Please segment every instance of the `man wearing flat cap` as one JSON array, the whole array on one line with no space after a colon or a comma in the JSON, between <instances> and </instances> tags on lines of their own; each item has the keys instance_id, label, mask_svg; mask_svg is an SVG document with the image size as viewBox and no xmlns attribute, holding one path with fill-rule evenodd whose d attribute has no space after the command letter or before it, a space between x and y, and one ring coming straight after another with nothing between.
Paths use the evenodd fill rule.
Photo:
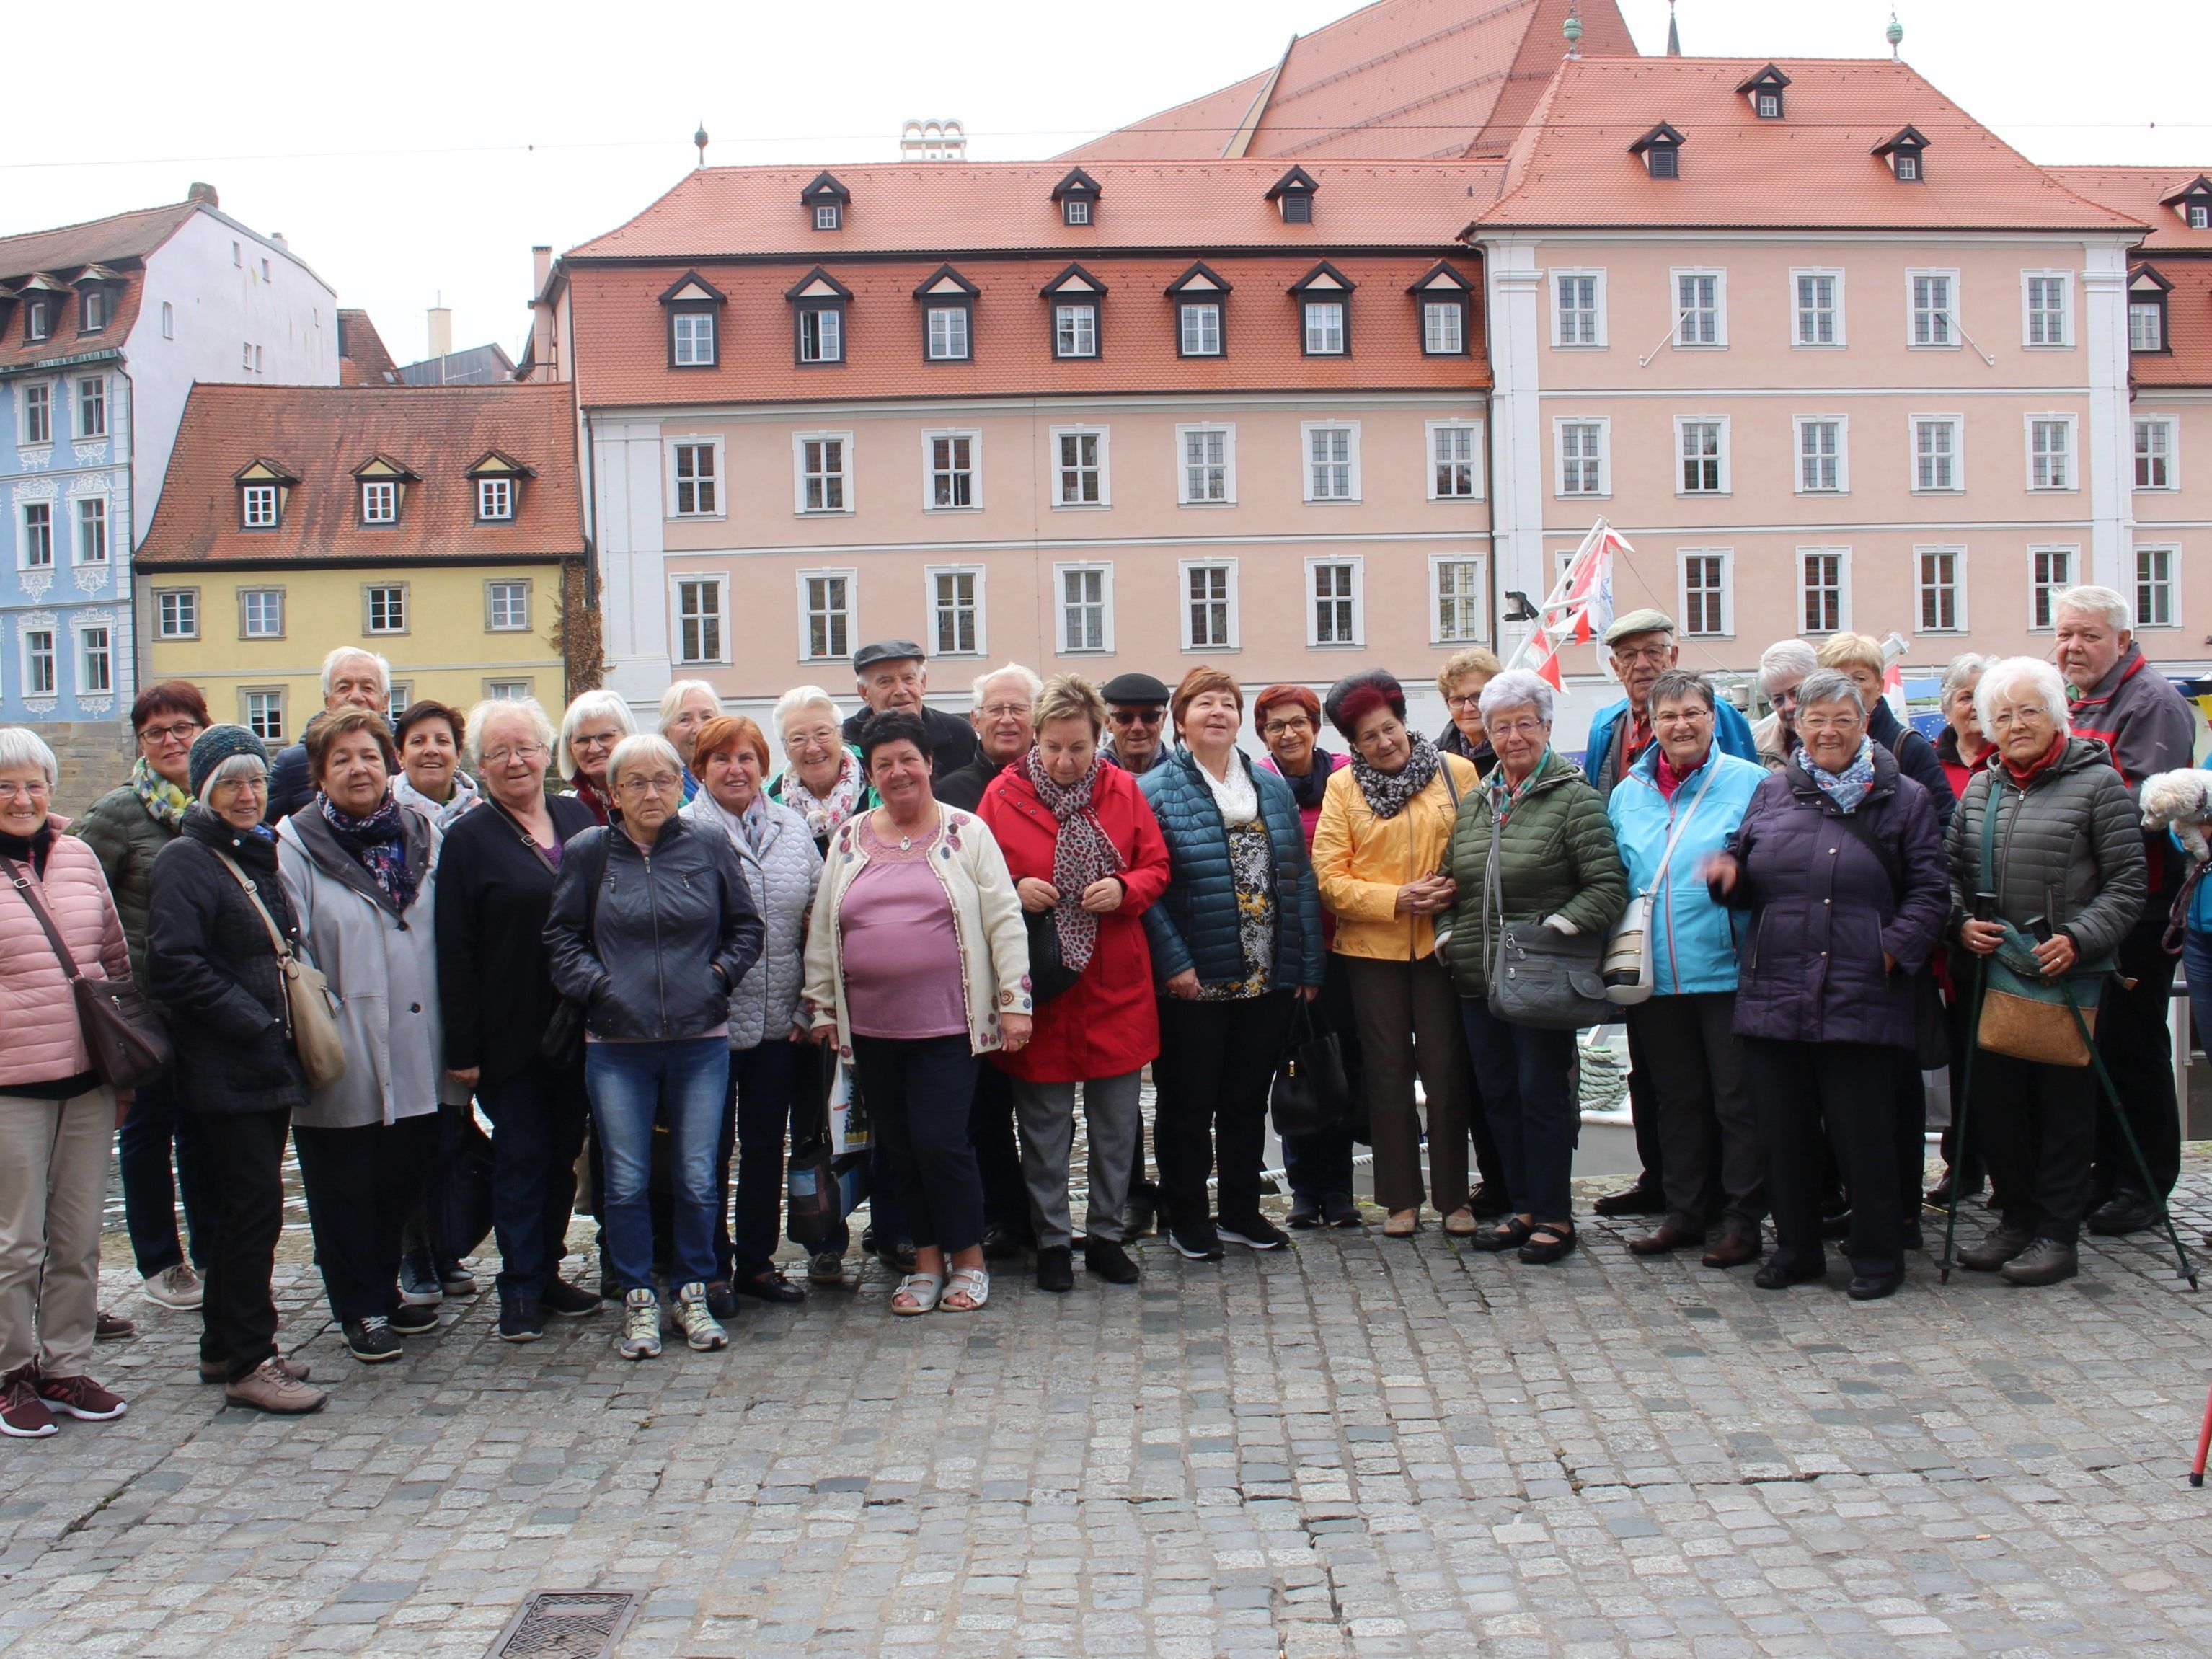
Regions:
<instances>
[{"instance_id":1,"label":"man wearing flat cap","mask_svg":"<svg viewBox=\"0 0 2212 1659\"><path fill-rule=\"evenodd\" d=\"M976 734L968 720L929 707L923 699L927 686L926 654L912 640L891 639L865 644L855 653L854 661L858 692L865 706L844 722L842 732L847 742L857 744L861 730L870 714L894 708L914 714L922 720L930 740L933 781L974 763L981 754Z\"/></svg>"},{"instance_id":2,"label":"man wearing flat cap","mask_svg":"<svg viewBox=\"0 0 2212 1659\"><path fill-rule=\"evenodd\" d=\"M1101 697L1107 706L1113 734L1103 752L1104 759L1133 775L1141 775L1164 761L1171 745L1166 728L1167 711L1173 694L1163 682L1149 673L1132 671L1117 675L1100 688Z\"/></svg>"}]
</instances>

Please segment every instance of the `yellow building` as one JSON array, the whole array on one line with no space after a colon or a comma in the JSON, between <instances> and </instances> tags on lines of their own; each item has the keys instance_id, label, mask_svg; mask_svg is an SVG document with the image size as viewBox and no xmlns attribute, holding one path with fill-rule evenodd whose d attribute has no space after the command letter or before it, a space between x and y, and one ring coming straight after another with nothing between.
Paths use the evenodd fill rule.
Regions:
<instances>
[{"instance_id":1,"label":"yellow building","mask_svg":"<svg viewBox=\"0 0 2212 1659\"><path fill-rule=\"evenodd\" d=\"M245 723L272 744L292 741L322 704L319 668L332 647L358 644L391 663L394 708L426 697L464 708L485 696L533 696L556 714L568 694L562 616L581 605L585 561L573 412L566 386L499 386L461 387L302 387L199 386L191 394L153 523L134 560L141 684L180 678L201 685L215 718Z\"/></svg>"}]
</instances>

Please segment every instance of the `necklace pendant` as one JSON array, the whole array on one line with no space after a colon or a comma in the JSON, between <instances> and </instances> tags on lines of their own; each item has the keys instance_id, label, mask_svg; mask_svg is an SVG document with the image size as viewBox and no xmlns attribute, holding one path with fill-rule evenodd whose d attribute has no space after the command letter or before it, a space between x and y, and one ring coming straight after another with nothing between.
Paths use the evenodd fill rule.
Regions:
<instances>
[{"instance_id":1,"label":"necklace pendant","mask_svg":"<svg viewBox=\"0 0 2212 1659\"><path fill-rule=\"evenodd\" d=\"M899 842L900 851L908 851L911 849L912 844L912 839L910 836L902 836Z\"/></svg>"}]
</instances>

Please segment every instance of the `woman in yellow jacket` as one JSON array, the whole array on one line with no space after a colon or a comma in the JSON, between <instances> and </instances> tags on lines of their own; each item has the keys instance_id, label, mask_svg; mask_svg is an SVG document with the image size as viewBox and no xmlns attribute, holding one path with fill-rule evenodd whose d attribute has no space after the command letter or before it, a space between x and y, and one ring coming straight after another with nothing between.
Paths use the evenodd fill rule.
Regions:
<instances>
[{"instance_id":1,"label":"woman in yellow jacket","mask_svg":"<svg viewBox=\"0 0 2212 1659\"><path fill-rule=\"evenodd\" d=\"M1389 1212L1384 1235L1405 1238L1416 1233L1425 1195L1443 1214L1446 1232L1462 1237L1476 1231L1477 1218L1468 1204L1468 1153L1474 1086L1455 989L1435 953L1435 919L1453 908L1456 885L1444 871L1459 798L1479 787L1476 769L1464 758L1440 753L1427 737L1407 728L1404 690L1388 672L1375 671L1348 677L1331 689L1324 714L1351 746L1353 757L1328 780L1311 854L1323 904L1338 920L1332 949L1346 958L1365 1065L1376 1200ZM1420 1164L1421 1123L1413 1093L1417 1071L1426 1100L1430 1178L1425 1190Z\"/></svg>"}]
</instances>

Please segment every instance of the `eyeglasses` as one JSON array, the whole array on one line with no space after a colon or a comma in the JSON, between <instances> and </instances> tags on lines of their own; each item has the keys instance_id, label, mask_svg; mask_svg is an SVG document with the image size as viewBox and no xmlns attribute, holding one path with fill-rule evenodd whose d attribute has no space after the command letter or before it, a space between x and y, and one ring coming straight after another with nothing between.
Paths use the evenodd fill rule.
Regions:
<instances>
[{"instance_id":1,"label":"eyeglasses","mask_svg":"<svg viewBox=\"0 0 2212 1659\"><path fill-rule=\"evenodd\" d=\"M1800 703L1799 688L1791 687L1771 693L1771 700L1777 708L1796 708Z\"/></svg>"},{"instance_id":2,"label":"eyeglasses","mask_svg":"<svg viewBox=\"0 0 2212 1659\"><path fill-rule=\"evenodd\" d=\"M1116 726L1140 725L1145 726L1158 726L1163 721L1165 711L1159 706L1140 708L1117 708L1109 711L1109 720Z\"/></svg>"},{"instance_id":3,"label":"eyeglasses","mask_svg":"<svg viewBox=\"0 0 2212 1659\"><path fill-rule=\"evenodd\" d=\"M570 746L574 751L589 749L612 748L619 740L620 733L609 732L605 733L578 733L570 738Z\"/></svg>"},{"instance_id":4,"label":"eyeglasses","mask_svg":"<svg viewBox=\"0 0 2212 1659\"><path fill-rule=\"evenodd\" d=\"M1456 710L1479 708L1480 693L1455 694L1447 696L1445 700L1448 707Z\"/></svg>"},{"instance_id":5,"label":"eyeglasses","mask_svg":"<svg viewBox=\"0 0 2212 1659\"><path fill-rule=\"evenodd\" d=\"M1808 735L1831 732L1848 732L1862 728L1863 718L1856 714L1836 714L1801 715L1797 723L1799 732Z\"/></svg>"},{"instance_id":6,"label":"eyeglasses","mask_svg":"<svg viewBox=\"0 0 2212 1659\"><path fill-rule=\"evenodd\" d=\"M643 777L634 775L623 778L617 786L617 793L632 796L641 796L645 794L665 795L676 793L681 788L681 780L674 775L656 774Z\"/></svg>"},{"instance_id":7,"label":"eyeglasses","mask_svg":"<svg viewBox=\"0 0 2212 1659\"><path fill-rule=\"evenodd\" d=\"M158 744L167 741L189 742L204 728L198 721L180 720L167 726L143 727L137 734L141 744Z\"/></svg>"},{"instance_id":8,"label":"eyeglasses","mask_svg":"<svg viewBox=\"0 0 2212 1659\"><path fill-rule=\"evenodd\" d=\"M988 719L994 720L1012 716L1027 717L1032 713L1032 705L1027 702L997 702L981 706L976 711Z\"/></svg>"},{"instance_id":9,"label":"eyeglasses","mask_svg":"<svg viewBox=\"0 0 2212 1659\"><path fill-rule=\"evenodd\" d=\"M501 747L485 751L482 758L486 765L500 765L516 759L526 762L543 757L548 752L545 746L540 743L532 742Z\"/></svg>"},{"instance_id":10,"label":"eyeglasses","mask_svg":"<svg viewBox=\"0 0 2212 1659\"><path fill-rule=\"evenodd\" d=\"M1674 651L1674 646L1671 641L1632 647L1624 645L1611 647L1612 655L1618 660L1663 663Z\"/></svg>"},{"instance_id":11,"label":"eyeglasses","mask_svg":"<svg viewBox=\"0 0 2212 1659\"><path fill-rule=\"evenodd\" d=\"M841 734L836 726L824 726L810 731L788 732L784 735L787 749L826 748L838 743Z\"/></svg>"},{"instance_id":12,"label":"eyeglasses","mask_svg":"<svg viewBox=\"0 0 2212 1659\"><path fill-rule=\"evenodd\" d=\"M0 781L0 802L12 801L20 796L35 800L46 799L51 793L49 785L41 779L21 784L12 781Z\"/></svg>"},{"instance_id":13,"label":"eyeglasses","mask_svg":"<svg viewBox=\"0 0 2212 1659\"><path fill-rule=\"evenodd\" d=\"M1301 714L1297 716L1267 721L1262 729L1263 737L1274 738L1302 732L1311 732L1311 723Z\"/></svg>"},{"instance_id":14,"label":"eyeglasses","mask_svg":"<svg viewBox=\"0 0 2212 1659\"><path fill-rule=\"evenodd\" d=\"M1508 722L1492 722L1486 729L1494 740L1498 738L1526 738L1540 734L1547 729L1547 723L1533 720L1522 720Z\"/></svg>"},{"instance_id":15,"label":"eyeglasses","mask_svg":"<svg viewBox=\"0 0 2212 1659\"><path fill-rule=\"evenodd\" d=\"M2024 708L2002 708L1993 712L1987 723L1993 729L2006 729L2016 725L2039 725L2051 723L2051 716L2047 709L2032 706Z\"/></svg>"}]
</instances>

